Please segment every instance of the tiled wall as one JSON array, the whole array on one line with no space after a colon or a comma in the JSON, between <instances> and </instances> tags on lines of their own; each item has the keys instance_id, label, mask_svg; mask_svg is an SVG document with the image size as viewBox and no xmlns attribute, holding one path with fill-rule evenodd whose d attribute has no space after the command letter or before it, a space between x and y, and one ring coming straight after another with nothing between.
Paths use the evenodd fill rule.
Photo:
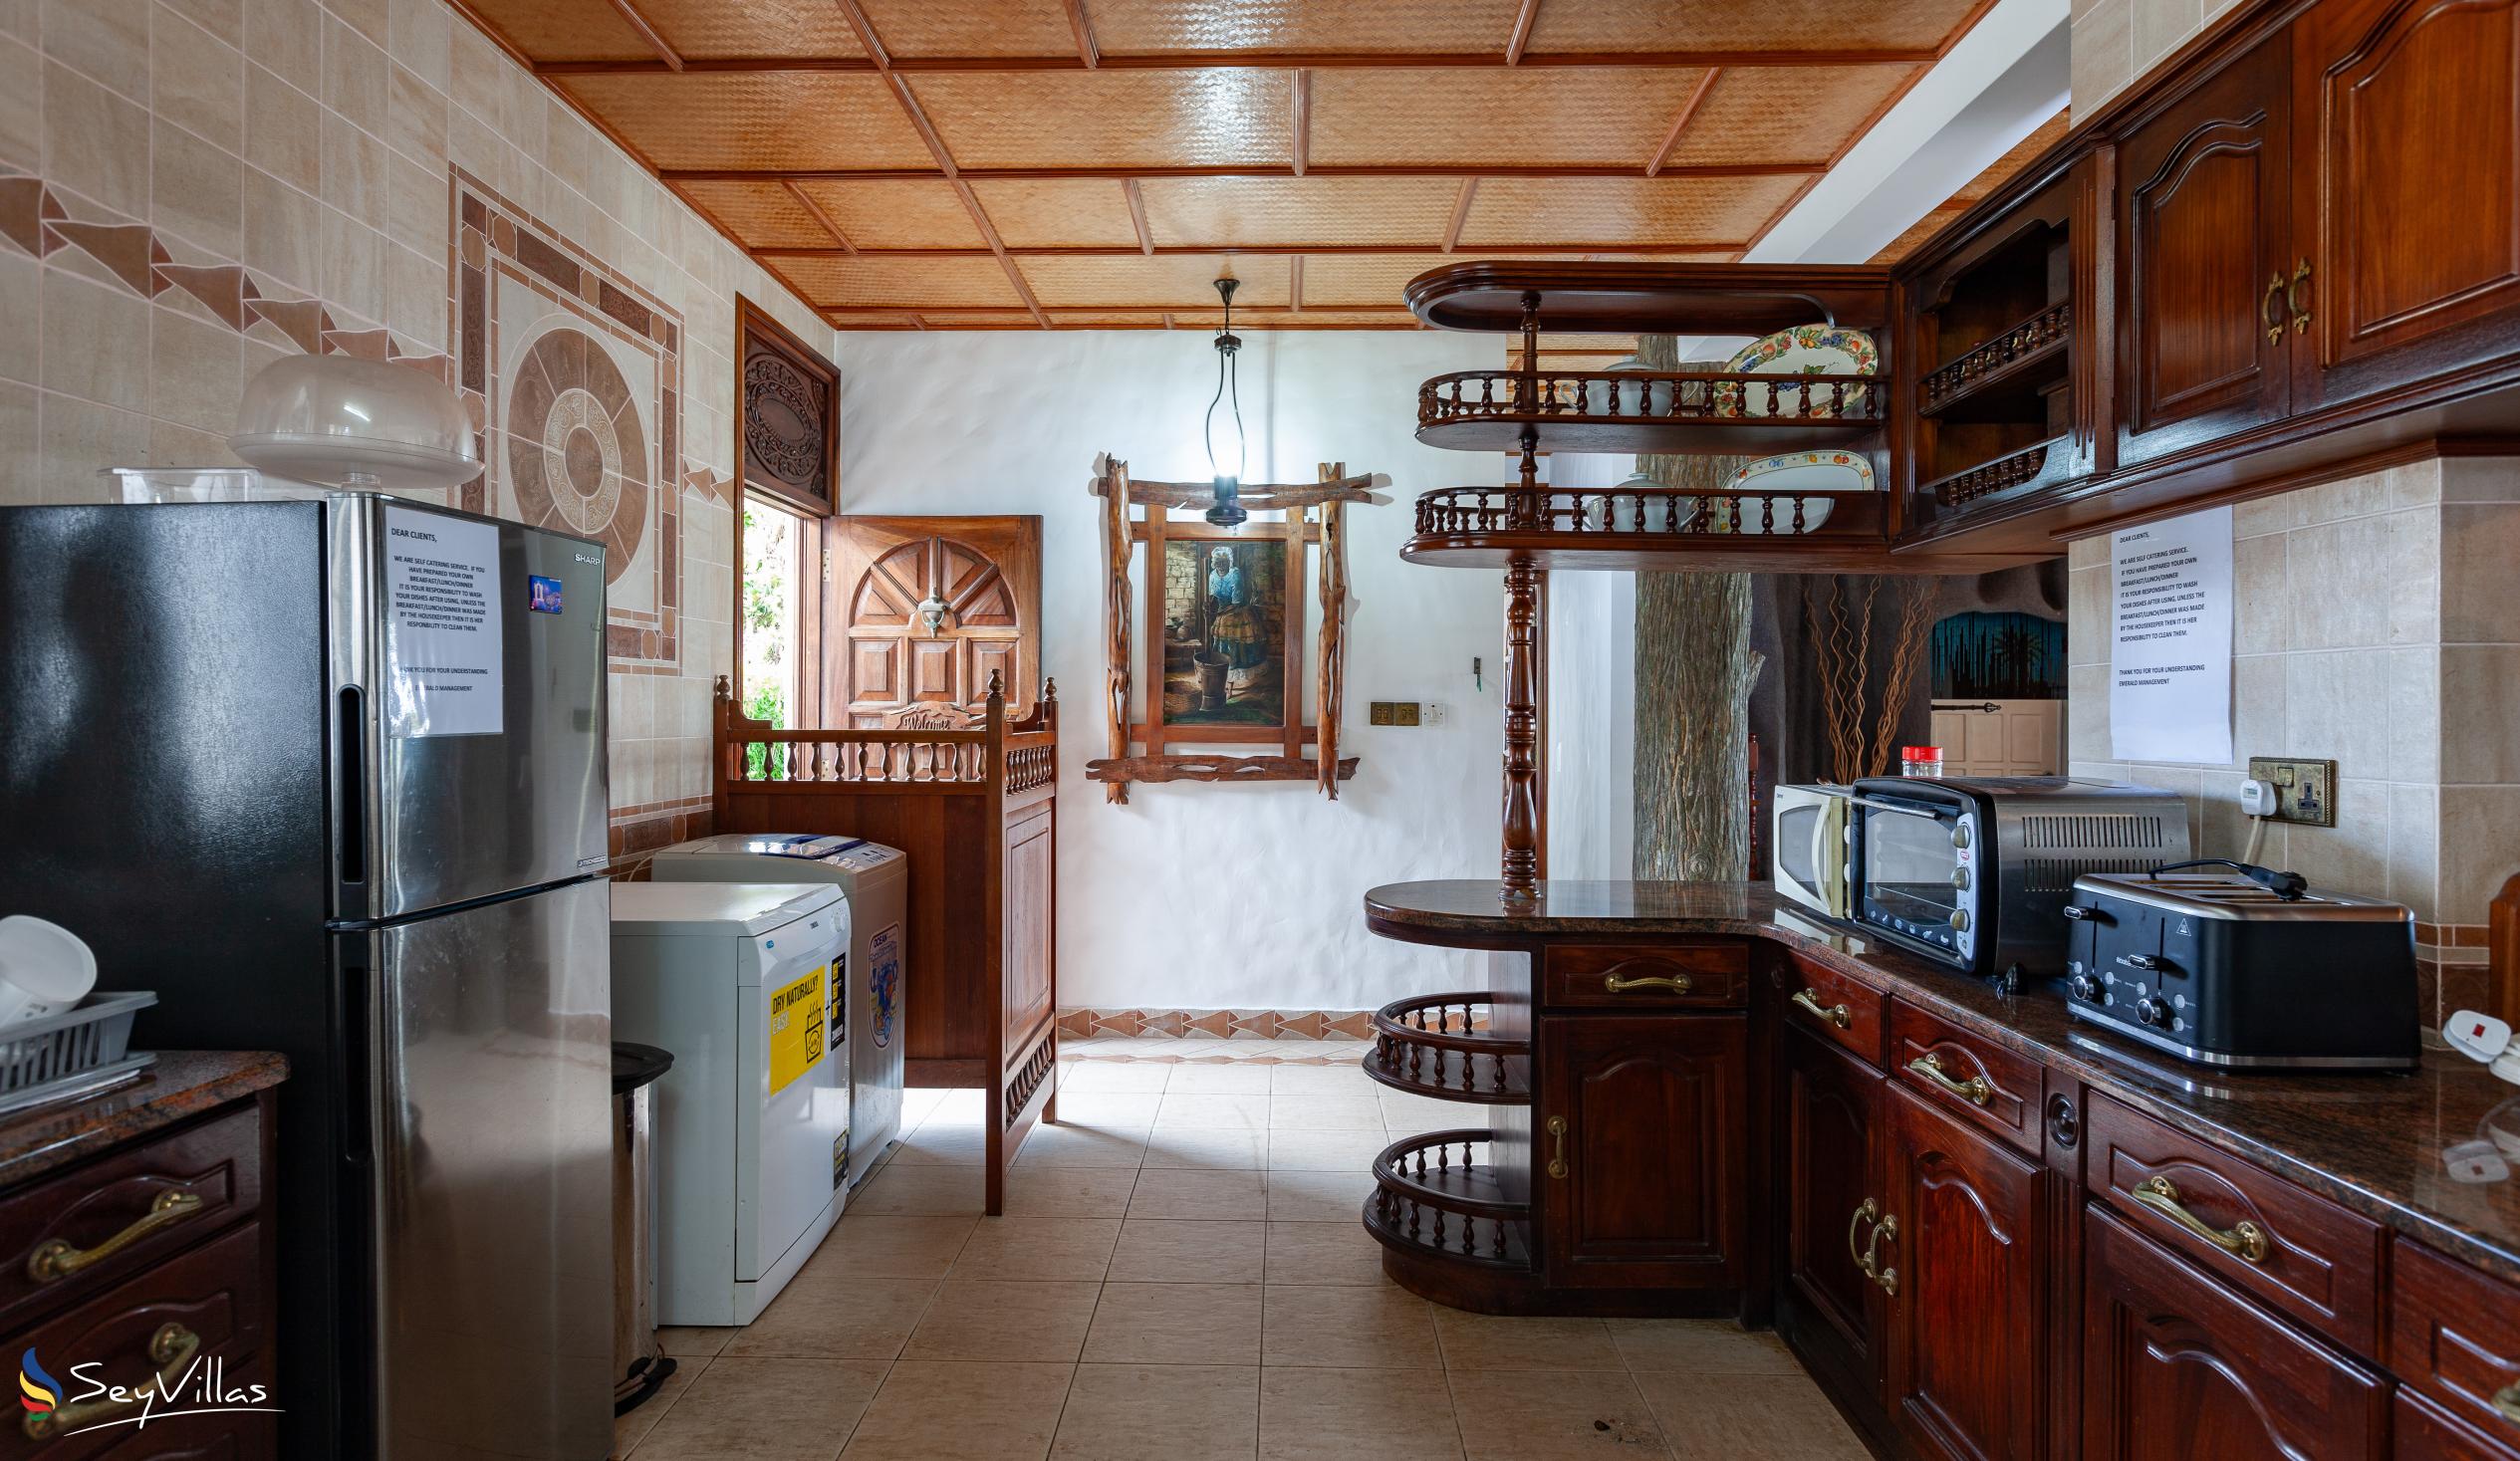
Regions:
<instances>
[{"instance_id":1,"label":"tiled wall","mask_svg":"<svg viewBox=\"0 0 2520 1461\"><path fill-rule=\"evenodd\" d=\"M2202 855L2239 855L2249 831L2236 800L2250 754L2337 760L2337 828L2268 828L2258 861L2302 871L2314 884L2402 901L2414 909L2424 942L2455 963L2480 960L2488 900L2520 865L2520 459L2444 456L2243 504L2235 508L2234 765L2210 766L2111 761L2108 696L2110 540L2104 535L2072 544L2070 625L2072 769L2167 787L2189 797Z\"/></svg>"},{"instance_id":2,"label":"tiled wall","mask_svg":"<svg viewBox=\"0 0 2520 1461\"><path fill-rule=\"evenodd\" d=\"M2070 42L2070 99L2072 120L2077 122L2152 68L2206 24L2231 9L2238 0L2072 0Z\"/></svg>"},{"instance_id":3,"label":"tiled wall","mask_svg":"<svg viewBox=\"0 0 2520 1461\"><path fill-rule=\"evenodd\" d=\"M616 854L631 854L689 830L702 809L711 681L731 660L732 332L738 290L828 350L830 330L437 0L0 0L0 503L97 500L101 467L222 465L244 379L281 354L322 350L406 360L466 388L491 473L452 500L527 519L538 509L510 466L502 429L517 410L497 352L560 319L646 371L637 390L639 520L568 524L639 552L642 582L614 584L613 772ZM460 253L469 244L487 307L465 317ZM482 227L468 240L457 210L468 188Z\"/></svg>"}]
</instances>

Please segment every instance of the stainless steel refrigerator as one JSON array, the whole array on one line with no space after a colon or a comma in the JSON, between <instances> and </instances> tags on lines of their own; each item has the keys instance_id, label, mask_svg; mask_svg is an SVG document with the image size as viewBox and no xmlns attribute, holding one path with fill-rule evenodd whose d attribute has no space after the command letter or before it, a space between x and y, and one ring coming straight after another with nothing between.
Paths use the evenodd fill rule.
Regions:
<instances>
[{"instance_id":1,"label":"stainless steel refrigerator","mask_svg":"<svg viewBox=\"0 0 2520 1461\"><path fill-rule=\"evenodd\" d=\"M96 946L103 985L159 992L136 1037L145 1048L277 1048L292 1064L278 1105L276 1389L286 1456L603 1458L611 1448L610 1030L605 548L588 540L366 494L317 501L0 509L0 911L53 918Z\"/></svg>"}]
</instances>

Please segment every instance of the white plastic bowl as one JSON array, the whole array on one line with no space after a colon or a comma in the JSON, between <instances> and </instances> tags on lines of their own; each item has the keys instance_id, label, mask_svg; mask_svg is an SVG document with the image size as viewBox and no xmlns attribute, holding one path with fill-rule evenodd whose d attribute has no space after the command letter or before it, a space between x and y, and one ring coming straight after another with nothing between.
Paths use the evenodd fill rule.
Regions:
<instances>
[{"instance_id":1,"label":"white plastic bowl","mask_svg":"<svg viewBox=\"0 0 2520 1461\"><path fill-rule=\"evenodd\" d=\"M29 914L0 918L0 1029L69 1010L77 1005L95 986L99 967L92 949L69 929Z\"/></svg>"},{"instance_id":2,"label":"white plastic bowl","mask_svg":"<svg viewBox=\"0 0 2520 1461\"><path fill-rule=\"evenodd\" d=\"M283 477L331 486L374 486L404 491L441 489L469 481L482 471L467 413L453 389L411 365L338 356L286 356L262 369L246 386L231 450L253 466Z\"/></svg>"}]
</instances>

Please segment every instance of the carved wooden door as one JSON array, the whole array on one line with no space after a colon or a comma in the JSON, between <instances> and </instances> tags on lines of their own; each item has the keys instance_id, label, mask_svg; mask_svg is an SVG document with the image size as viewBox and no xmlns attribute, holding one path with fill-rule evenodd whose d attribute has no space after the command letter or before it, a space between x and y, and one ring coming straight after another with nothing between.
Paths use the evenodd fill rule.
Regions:
<instances>
[{"instance_id":1,"label":"carved wooden door","mask_svg":"<svg viewBox=\"0 0 2520 1461\"><path fill-rule=\"evenodd\" d=\"M1897 1225L1874 1250L1890 1288L1889 1398L1893 1421L1919 1455L1967 1461L2034 1461L2039 1454L2044 1317L2038 1169L1899 1090L1886 1094L1898 1132L1885 1219Z\"/></svg>"},{"instance_id":2,"label":"carved wooden door","mask_svg":"<svg viewBox=\"0 0 2520 1461\"><path fill-rule=\"evenodd\" d=\"M2520 0L2326 0L2294 21L2294 112L2299 129L2294 231L2300 245L2286 266L2291 334L2296 337L2295 408L2367 394L2520 352Z\"/></svg>"},{"instance_id":3,"label":"carved wooden door","mask_svg":"<svg viewBox=\"0 0 2520 1461\"><path fill-rule=\"evenodd\" d=\"M2292 193L2288 42L2281 35L2240 58L2137 126L2120 151L2120 464L2131 465L2278 419L2290 408L2290 348L2282 295L2294 259L2290 249Z\"/></svg>"},{"instance_id":4,"label":"carved wooden door","mask_svg":"<svg viewBox=\"0 0 2520 1461\"><path fill-rule=\"evenodd\" d=\"M2086 1222L2082 1423L2084 1461L2170 1461L2209 1456L2217 1461L2375 1461L2388 1454L2390 1388L2379 1376L2289 1328L2109 1216L2093 1212Z\"/></svg>"},{"instance_id":5,"label":"carved wooden door","mask_svg":"<svg viewBox=\"0 0 2520 1461\"><path fill-rule=\"evenodd\" d=\"M1783 1305L1790 1310L1799 1343L1817 1366L1832 1369L1840 1382L1867 1395L1878 1395L1883 1374L1880 1311L1884 1294L1859 1265L1852 1239L1867 1201L1878 1215L1885 1194L1876 1144L1881 1125L1883 1078L1822 1039L1791 1029L1783 1038L1787 1095L1782 1177L1786 1221Z\"/></svg>"},{"instance_id":6,"label":"carved wooden door","mask_svg":"<svg viewBox=\"0 0 2520 1461\"><path fill-rule=\"evenodd\" d=\"M936 518L841 516L828 519L826 544L825 724L865 727L943 721L983 710L992 671L1002 677L1010 717L1031 706L1038 693L1040 674L1040 517L1032 516Z\"/></svg>"},{"instance_id":7,"label":"carved wooden door","mask_svg":"<svg viewBox=\"0 0 2520 1461\"><path fill-rule=\"evenodd\" d=\"M1544 1090L1537 1133L1546 1185L1541 1222L1549 1281L1553 1286L1738 1289L1745 1280L1747 1150L1743 1099L1747 1079L1746 1021L1738 1016L1586 1016L1544 1021Z\"/></svg>"}]
</instances>

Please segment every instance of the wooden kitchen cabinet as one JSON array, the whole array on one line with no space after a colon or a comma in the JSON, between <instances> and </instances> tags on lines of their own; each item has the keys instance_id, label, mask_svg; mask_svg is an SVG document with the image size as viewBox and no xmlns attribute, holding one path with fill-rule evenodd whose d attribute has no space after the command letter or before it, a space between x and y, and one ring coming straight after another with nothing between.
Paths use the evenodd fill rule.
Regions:
<instances>
[{"instance_id":1,"label":"wooden kitchen cabinet","mask_svg":"<svg viewBox=\"0 0 2520 1461\"><path fill-rule=\"evenodd\" d=\"M1784 1089L1778 1192L1785 1224L1781 1323L1790 1328L1804 1356L1842 1388L1859 1395L1878 1395L1883 1373L1881 1309L1887 1296L1863 1266L1861 1245L1877 1231L1884 1204L1879 1151L1884 1084L1880 1074L1812 1034L1790 1029L1783 1038L1782 1080Z\"/></svg>"},{"instance_id":2,"label":"wooden kitchen cabinet","mask_svg":"<svg viewBox=\"0 0 2520 1461\"><path fill-rule=\"evenodd\" d=\"M2301 411L2520 355L2520 0L2327 0L2303 13L2291 26L2297 161L2292 228L2297 245L2286 265L2288 329L2296 353L2293 408Z\"/></svg>"},{"instance_id":3,"label":"wooden kitchen cabinet","mask_svg":"<svg viewBox=\"0 0 2520 1461\"><path fill-rule=\"evenodd\" d=\"M1550 1019L1542 1023L1542 1091L1536 1117L1544 1259L1553 1284L1581 1287L1740 1290L1746 1279L1744 1248L1748 1218L1747 1020L1743 1016L1604 1015Z\"/></svg>"},{"instance_id":4,"label":"wooden kitchen cabinet","mask_svg":"<svg viewBox=\"0 0 2520 1461\"><path fill-rule=\"evenodd\" d=\"M2282 417L2291 406L2290 331L2284 315L2293 218L2290 45L2280 32L2136 122L2119 150L2117 461L2121 469L2228 436Z\"/></svg>"},{"instance_id":5,"label":"wooden kitchen cabinet","mask_svg":"<svg viewBox=\"0 0 2520 1461\"><path fill-rule=\"evenodd\" d=\"M1877 1247L1888 1311L1888 1407L1893 1424L1918 1455L1968 1461L2029 1461L2039 1455L2046 1330L2041 1169L1902 1090L1885 1095L1895 1132L1884 1222L1897 1225Z\"/></svg>"},{"instance_id":6,"label":"wooden kitchen cabinet","mask_svg":"<svg viewBox=\"0 0 2520 1461\"><path fill-rule=\"evenodd\" d=\"M2198 1456L2224 1461L2361 1461L2388 1456L2390 1388L2383 1377L2306 1337L2106 1214L2093 1210L2086 1221L2083 1334L2083 1461L2181 1461Z\"/></svg>"}]
</instances>

